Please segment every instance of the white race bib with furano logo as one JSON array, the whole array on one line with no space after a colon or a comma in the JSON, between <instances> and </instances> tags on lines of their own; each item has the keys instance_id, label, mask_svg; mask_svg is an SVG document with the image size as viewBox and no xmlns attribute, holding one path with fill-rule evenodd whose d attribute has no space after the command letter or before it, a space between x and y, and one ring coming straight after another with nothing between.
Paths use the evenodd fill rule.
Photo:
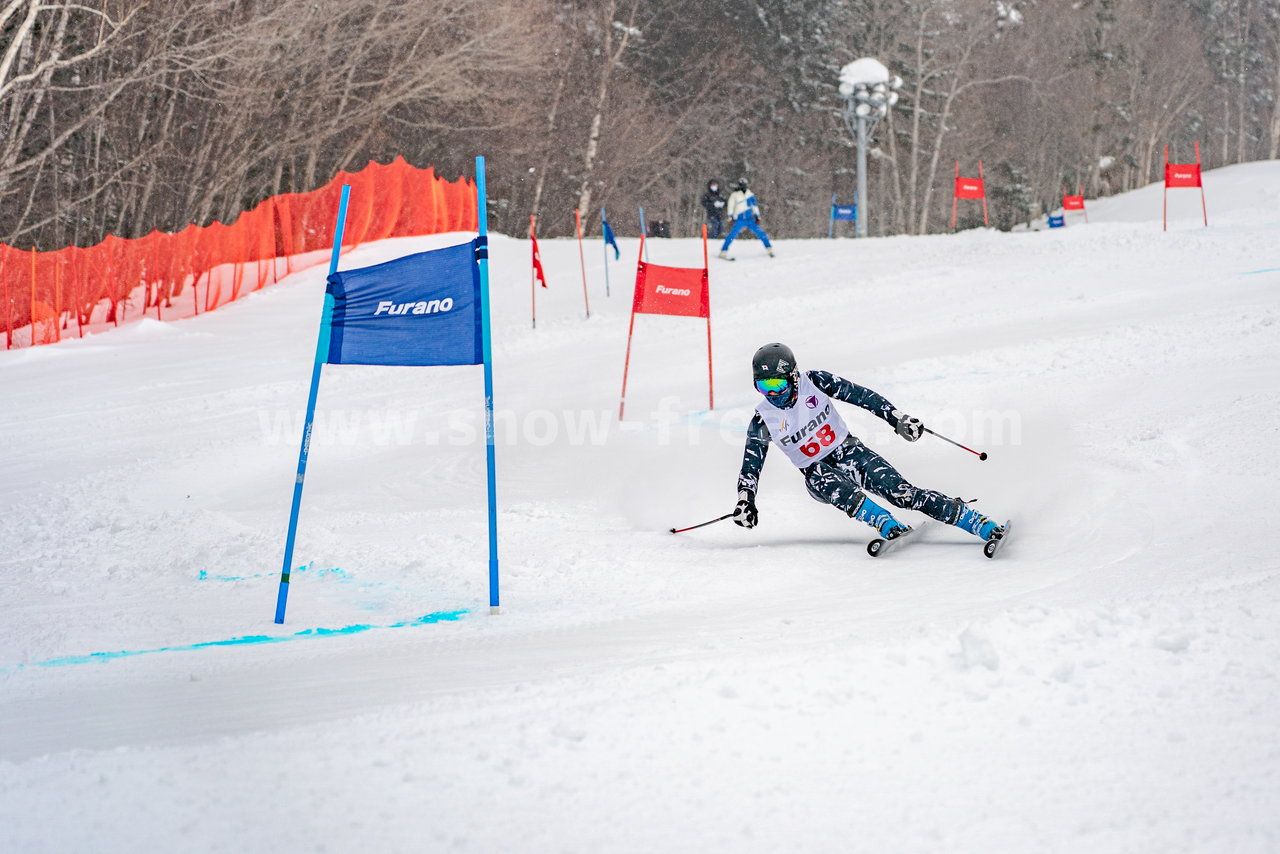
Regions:
<instances>
[{"instance_id":1,"label":"white race bib with furano logo","mask_svg":"<svg viewBox=\"0 0 1280 854\"><path fill-rule=\"evenodd\" d=\"M802 373L799 378L797 398L794 405L787 409L780 409L765 399L758 405L757 411L770 431L772 441L777 444L797 467L804 468L825 457L849 436L849 429L834 406L833 400L814 385L807 375Z\"/></svg>"}]
</instances>

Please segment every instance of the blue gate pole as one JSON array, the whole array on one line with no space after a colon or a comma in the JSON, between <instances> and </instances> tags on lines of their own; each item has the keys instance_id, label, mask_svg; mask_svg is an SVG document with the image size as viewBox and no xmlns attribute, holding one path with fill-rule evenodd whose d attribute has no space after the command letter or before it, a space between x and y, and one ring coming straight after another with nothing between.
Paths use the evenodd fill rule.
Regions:
<instances>
[{"instance_id":1,"label":"blue gate pole","mask_svg":"<svg viewBox=\"0 0 1280 854\"><path fill-rule=\"evenodd\" d=\"M491 327L487 238L487 200L484 156L476 156L478 226L477 259L479 270L481 298L482 346L485 394L485 411L489 545L489 572L490 614L500 613L496 491L495 438L494 431Z\"/></svg>"},{"instance_id":2,"label":"blue gate pole","mask_svg":"<svg viewBox=\"0 0 1280 854\"><path fill-rule=\"evenodd\" d=\"M307 406L291 509L274 621L278 624L284 623L290 579L291 566L296 536L296 531L313 427L315 409L322 367L327 360L331 329L330 324L334 301L326 286L326 290ZM330 275L336 272L341 249L350 189L350 185L342 185L341 195L329 268Z\"/></svg>"},{"instance_id":3,"label":"blue gate pole","mask_svg":"<svg viewBox=\"0 0 1280 854\"><path fill-rule=\"evenodd\" d=\"M834 192L832 196L830 213L829 218L829 229L828 238L832 239L834 235L833 234L836 209L836 200L837 198Z\"/></svg>"},{"instance_id":4,"label":"blue gate pole","mask_svg":"<svg viewBox=\"0 0 1280 854\"><path fill-rule=\"evenodd\" d=\"M644 210L642 206L639 207L640 228L642 236L648 235L645 221ZM644 253L645 262L648 263L649 259L647 241L642 241L642 245Z\"/></svg>"},{"instance_id":5,"label":"blue gate pole","mask_svg":"<svg viewBox=\"0 0 1280 854\"><path fill-rule=\"evenodd\" d=\"M602 240L604 251L604 269L606 284L606 296L610 297L609 272L609 262L608 258L609 246L608 242L604 237L604 223L607 223L606 213L606 209L602 206L601 214L602 218Z\"/></svg>"}]
</instances>

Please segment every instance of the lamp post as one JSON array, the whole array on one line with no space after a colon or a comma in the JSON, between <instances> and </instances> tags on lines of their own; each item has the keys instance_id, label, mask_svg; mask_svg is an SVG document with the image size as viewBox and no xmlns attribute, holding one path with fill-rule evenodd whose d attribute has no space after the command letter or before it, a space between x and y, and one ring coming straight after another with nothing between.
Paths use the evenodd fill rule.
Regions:
<instances>
[{"instance_id":1,"label":"lamp post","mask_svg":"<svg viewBox=\"0 0 1280 854\"><path fill-rule=\"evenodd\" d=\"M904 82L900 77L891 75L886 67L876 59L865 57L845 65L840 71L838 89L843 102L842 117L856 144L857 215L855 225L855 233L858 238L867 237L867 147L868 141L878 122L899 99L898 91Z\"/></svg>"}]
</instances>

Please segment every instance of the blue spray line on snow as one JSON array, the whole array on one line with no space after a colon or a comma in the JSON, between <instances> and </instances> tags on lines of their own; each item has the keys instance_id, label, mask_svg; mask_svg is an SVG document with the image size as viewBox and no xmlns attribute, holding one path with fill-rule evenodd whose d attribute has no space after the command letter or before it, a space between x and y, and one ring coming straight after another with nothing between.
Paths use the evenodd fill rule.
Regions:
<instances>
[{"instance_id":1,"label":"blue spray line on snow","mask_svg":"<svg viewBox=\"0 0 1280 854\"><path fill-rule=\"evenodd\" d=\"M197 581L236 582L276 576L275 572L256 573L240 576L213 574L206 570L199 570ZM332 576L344 582L356 582L355 578L346 571L337 567L312 570L312 563L294 569L294 574L312 573L318 577ZM390 586L382 582L363 582L368 586Z\"/></svg>"},{"instance_id":2,"label":"blue spray line on snow","mask_svg":"<svg viewBox=\"0 0 1280 854\"><path fill-rule=\"evenodd\" d=\"M1277 272L1280 272L1280 268L1268 268L1264 269L1256 270L1242 272L1240 275L1253 275Z\"/></svg>"},{"instance_id":3,"label":"blue spray line on snow","mask_svg":"<svg viewBox=\"0 0 1280 854\"><path fill-rule=\"evenodd\" d=\"M307 575L317 580L332 579L341 584L357 586L361 591L373 591L403 593L422 599L431 599L441 602L450 602L451 597L438 596L432 591L398 585L390 582L365 580L339 567L314 569L314 562L297 567L293 572L294 575ZM253 573L241 576L217 574L204 570L200 570L196 580L203 582L234 582L251 581L275 576L274 572ZM364 610L377 610L378 605L355 603ZM459 604L463 600L452 598L452 604Z\"/></svg>"},{"instance_id":4,"label":"blue spray line on snow","mask_svg":"<svg viewBox=\"0 0 1280 854\"><path fill-rule=\"evenodd\" d=\"M359 624L334 629L324 628L307 629L287 635L255 635L238 637L222 640L138 650L105 651L80 655L61 656L0 669L1 673L33 667L54 667L107 661L115 659L165 652L183 652L215 647L242 646L281 643L309 639L351 635L373 630L411 627L461 619L469 611L463 610L430 613L416 619L383 625Z\"/></svg>"}]
</instances>

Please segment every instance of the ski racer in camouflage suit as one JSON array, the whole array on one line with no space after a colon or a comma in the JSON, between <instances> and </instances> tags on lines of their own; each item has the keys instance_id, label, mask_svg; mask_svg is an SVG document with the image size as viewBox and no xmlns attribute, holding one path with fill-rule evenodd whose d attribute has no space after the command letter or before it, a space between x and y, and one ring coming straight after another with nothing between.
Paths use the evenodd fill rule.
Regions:
<instances>
[{"instance_id":1,"label":"ski racer in camouflage suit","mask_svg":"<svg viewBox=\"0 0 1280 854\"><path fill-rule=\"evenodd\" d=\"M910 530L866 493L871 492L899 508L910 508L988 540L1004 536L1003 528L959 499L911 485L890 463L859 441L849 430L832 401L837 400L859 406L885 420L907 441L917 441L924 431L920 420L897 410L880 394L822 370L799 372L791 349L775 342L760 348L753 358L753 375L757 389L764 397L748 427L743 463L738 480L738 501L732 518L740 527L753 528L759 519L754 496L771 439L803 473L810 496L872 526L888 541Z\"/></svg>"}]
</instances>

